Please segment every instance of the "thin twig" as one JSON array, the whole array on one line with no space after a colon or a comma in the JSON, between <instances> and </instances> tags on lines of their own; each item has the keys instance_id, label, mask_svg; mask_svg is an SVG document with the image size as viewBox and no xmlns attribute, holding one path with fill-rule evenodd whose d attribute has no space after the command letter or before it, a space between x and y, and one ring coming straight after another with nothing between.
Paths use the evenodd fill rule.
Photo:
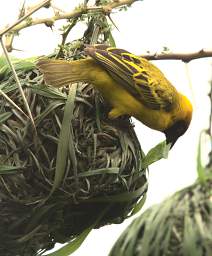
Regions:
<instances>
[{"instance_id":1,"label":"thin twig","mask_svg":"<svg viewBox=\"0 0 212 256\"><path fill-rule=\"evenodd\" d=\"M17 21L13 24L7 28L6 28L2 31L0 33L0 38L5 34L9 32L14 32L14 28L24 21L35 12L46 5L50 3L51 0L46 0L37 6L32 10Z\"/></svg>"},{"instance_id":2,"label":"thin twig","mask_svg":"<svg viewBox=\"0 0 212 256\"><path fill-rule=\"evenodd\" d=\"M60 45L60 48L57 54L56 58L61 57L63 51L63 47L65 44L67 37L72 29L76 24L78 20L78 18L76 18L72 20L72 22L68 27L62 34L62 41Z\"/></svg>"},{"instance_id":3,"label":"thin twig","mask_svg":"<svg viewBox=\"0 0 212 256\"><path fill-rule=\"evenodd\" d=\"M113 25L117 30L117 31L121 32L120 31L118 27L115 23L113 19L111 17L109 13L108 16L108 17L111 22Z\"/></svg>"},{"instance_id":4,"label":"thin twig","mask_svg":"<svg viewBox=\"0 0 212 256\"><path fill-rule=\"evenodd\" d=\"M187 63L195 59L210 57L212 57L212 50L208 50L202 49L200 51L188 53L163 53L147 54L143 54L140 56L149 60L182 60L182 61Z\"/></svg>"},{"instance_id":5,"label":"thin twig","mask_svg":"<svg viewBox=\"0 0 212 256\"><path fill-rule=\"evenodd\" d=\"M10 51L15 50L12 46L12 45L15 35L14 33L7 33L6 32L5 37L4 43L6 48L8 52L12 52ZM26 0L24 0L20 8L18 16L18 20L20 20L25 14L25 4Z\"/></svg>"},{"instance_id":6,"label":"thin twig","mask_svg":"<svg viewBox=\"0 0 212 256\"><path fill-rule=\"evenodd\" d=\"M0 95L1 95L15 108L28 118L29 118L18 105L13 102L7 95L8 94L5 94L1 89L0 91Z\"/></svg>"},{"instance_id":7,"label":"thin twig","mask_svg":"<svg viewBox=\"0 0 212 256\"><path fill-rule=\"evenodd\" d=\"M17 84L23 100L30 119L35 130L36 131L35 123L34 122L30 108L25 95L19 79L16 72L14 67L9 57L9 55L6 48L5 47L4 43L3 42L2 37L0 37L0 42L4 53L8 63L11 69Z\"/></svg>"},{"instance_id":8,"label":"thin twig","mask_svg":"<svg viewBox=\"0 0 212 256\"><path fill-rule=\"evenodd\" d=\"M22 22L26 20L28 17L41 8L50 3L51 0L45 0L28 13L22 17L20 17L20 19L13 24L7 28L0 32L0 42L4 53L8 63L11 69L17 84L23 100L25 106L35 131L36 133L36 129L34 121L29 105L27 101L23 90L21 84L14 67L11 61L10 60L9 55L3 41L3 36L7 33L11 31L11 30ZM20 16L22 16L21 14ZM1 93L2 95L2 92Z\"/></svg>"}]
</instances>

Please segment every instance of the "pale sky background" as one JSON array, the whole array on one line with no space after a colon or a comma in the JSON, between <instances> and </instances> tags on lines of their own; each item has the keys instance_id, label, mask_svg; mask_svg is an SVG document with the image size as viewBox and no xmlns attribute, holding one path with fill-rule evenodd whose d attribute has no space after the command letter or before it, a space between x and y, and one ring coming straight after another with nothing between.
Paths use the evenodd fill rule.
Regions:
<instances>
[{"instance_id":1,"label":"pale sky background","mask_svg":"<svg viewBox=\"0 0 212 256\"><path fill-rule=\"evenodd\" d=\"M119 31L113 29L113 34L116 41L117 47L125 49L139 55L146 52L147 50L154 53L159 52L166 46L173 52L188 52L197 51L203 48L208 49L212 49L211 16L212 4L211 0L196 1L192 0L145 0L137 2L126 12L119 12L114 10L111 16L118 27ZM196 153L199 134L201 130L208 127L208 120L210 105L207 95L209 91L209 86L208 82L212 76L212 59L206 58L190 62L187 66L181 61L153 61L166 75L169 80L175 85L177 89L185 94L190 98L194 105L194 111L192 123L186 135L179 139L170 154L168 160L161 160L150 167L149 180L149 188L147 200L143 209L161 201L176 191L194 182L196 177ZM57 29L61 26L62 22L58 22L53 32L43 25L29 28L21 31L20 36L14 40L14 47L23 50L23 52L14 51L11 55L19 57L24 57L50 54L61 41L60 33ZM124 229L132 220L132 218L122 224L107 226L92 232L78 251L73 254L73 256L107 256L110 250L115 241ZM152 130L142 125L142 124L134 120L136 131L143 149L146 152L153 146L164 139L163 134ZM0 1L0 29L16 20L17 15L17 11L22 2L17 0ZM71 10L81 1L59 0L54 1L57 6L66 11ZM70 35L69 39L72 40L78 38L82 35L82 30L85 26L80 24ZM44 9L35 14L41 16L51 15L48 10ZM38 0L28 0L27 3L38 3ZM188 77L190 77L192 88L190 88Z\"/></svg>"}]
</instances>

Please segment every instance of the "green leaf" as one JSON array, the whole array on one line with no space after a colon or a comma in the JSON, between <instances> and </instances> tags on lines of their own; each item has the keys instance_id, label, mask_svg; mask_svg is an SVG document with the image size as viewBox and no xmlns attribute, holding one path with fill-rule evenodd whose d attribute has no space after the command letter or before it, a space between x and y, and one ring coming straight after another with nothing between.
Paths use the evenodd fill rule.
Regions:
<instances>
[{"instance_id":1,"label":"green leaf","mask_svg":"<svg viewBox=\"0 0 212 256\"><path fill-rule=\"evenodd\" d=\"M166 141L163 141L155 146L155 147L151 149L143 159L142 166L143 169L147 168L148 166L157 161L158 161L163 158L166 159L168 158L168 155L170 148L171 145L169 143L167 146Z\"/></svg>"}]
</instances>

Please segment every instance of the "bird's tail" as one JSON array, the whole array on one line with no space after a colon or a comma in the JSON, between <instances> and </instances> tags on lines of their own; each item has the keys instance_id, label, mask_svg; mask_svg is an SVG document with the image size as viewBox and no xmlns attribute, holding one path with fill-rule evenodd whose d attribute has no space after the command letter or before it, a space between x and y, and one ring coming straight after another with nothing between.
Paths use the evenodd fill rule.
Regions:
<instances>
[{"instance_id":1,"label":"bird's tail","mask_svg":"<svg viewBox=\"0 0 212 256\"><path fill-rule=\"evenodd\" d=\"M84 81L91 82L92 78L91 80L92 67L94 63L92 59L85 59L73 61L60 60L46 59L40 59L36 65L43 74L44 75L44 79L46 83L55 87L60 87L68 85L71 83L75 82Z\"/></svg>"}]
</instances>

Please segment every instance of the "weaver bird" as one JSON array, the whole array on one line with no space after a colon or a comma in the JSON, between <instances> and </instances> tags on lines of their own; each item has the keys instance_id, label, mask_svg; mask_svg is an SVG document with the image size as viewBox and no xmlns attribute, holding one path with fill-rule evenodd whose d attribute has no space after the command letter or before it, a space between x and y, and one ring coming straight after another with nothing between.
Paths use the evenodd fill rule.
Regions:
<instances>
[{"instance_id":1,"label":"weaver bird","mask_svg":"<svg viewBox=\"0 0 212 256\"><path fill-rule=\"evenodd\" d=\"M46 83L55 87L59 87L67 85L74 82L83 81L90 82L99 90L103 97L112 107L109 113L109 118L114 119L120 116L125 115L133 116L147 126L153 129L163 132L165 134L167 144L171 143L171 148L179 137L185 133L189 126L192 115L192 105L186 96L177 91L173 85L169 82L161 71L154 65L145 59L134 55L127 51L120 49L103 45L97 45L95 46L87 46L85 52L88 56L87 58L73 61L46 59L40 59L37 64L38 67L44 75L44 79Z\"/></svg>"}]
</instances>

